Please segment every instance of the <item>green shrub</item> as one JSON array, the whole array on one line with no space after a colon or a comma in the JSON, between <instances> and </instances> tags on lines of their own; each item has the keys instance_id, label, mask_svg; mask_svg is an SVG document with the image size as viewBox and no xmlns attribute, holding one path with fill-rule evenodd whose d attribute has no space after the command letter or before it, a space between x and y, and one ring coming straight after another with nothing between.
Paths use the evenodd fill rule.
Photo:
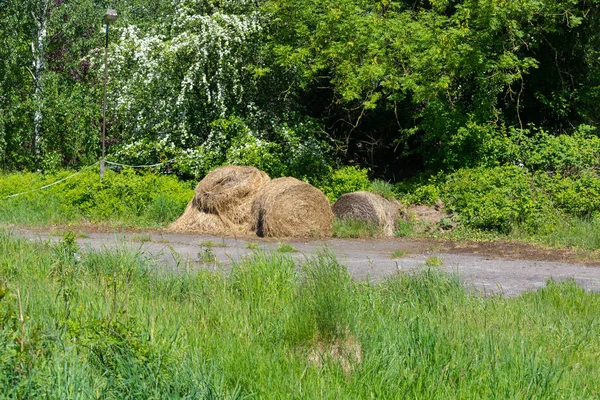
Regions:
<instances>
[{"instance_id":1,"label":"green shrub","mask_svg":"<svg viewBox=\"0 0 600 400\"><path fill-rule=\"evenodd\" d=\"M336 200L343 194L358 191L368 190L371 185L371 183L368 177L368 170L354 166L347 166L335 170L331 172L331 176L329 180L326 184L320 185L320 188L332 202Z\"/></svg>"},{"instance_id":2,"label":"green shrub","mask_svg":"<svg viewBox=\"0 0 600 400\"><path fill-rule=\"evenodd\" d=\"M533 171L555 172L565 176L576 175L583 171L600 167L600 138L594 134L595 128L585 125L580 125L573 135L552 135L545 131L537 129L531 137L522 137L519 141L520 159L524 166ZM525 130L524 135L530 134L530 130Z\"/></svg>"},{"instance_id":3,"label":"green shrub","mask_svg":"<svg viewBox=\"0 0 600 400\"><path fill-rule=\"evenodd\" d=\"M506 167L464 169L451 174L442 188L442 196L447 208L452 211L458 213L462 222L474 228L496 230L508 234L515 224L521 225L531 232L551 231L556 222L556 218L550 199L533 185L532 177L524 169L514 166L504 166Z\"/></svg>"},{"instance_id":4,"label":"green shrub","mask_svg":"<svg viewBox=\"0 0 600 400\"><path fill-rule=\"evenodd\" d=\"M556 208L570 215L581 217L589 217L594 213L600 212L600 178L594 171L584 171L576 175L564 177L559 174L551 175L544 173L540 173L536 174L536 184L545 192L550 196Z\"/></svg>"},{"instance_id":5,"label":"green shrub","mask_svg":"<svg viewBox=\"0 0 600 400\"><path fill-rule=\"evenodd\" d=\"M148 172L138 172L131 170L123 170L120 174L111 170L106 170L104 179L100 181L97 169L90 169L66 181L44 190L37 191L9 199L0 205L0 220L12 223L34 224L75 222L82 217L94 222L123 221L129 224L146 225L161 225L172 221L180 215L193 195L191 185L172 176L161 175ZM72 174L72 172L62 171L54 175L23 173L0 175L0 195L5 195L20 191L31 190L61 179Z\"/></svg>"},{"instance_id":6,"label":"green shrub","mask_svg":"<svg viewBox=\"0 0 600 400\"><path fill-rule=\"evenodd\" d=\"M434 205L441 197L441 187L447 177L442 173L430 176L422 175L418 176L415 178L399 182L394 185L394 191L399 199L408 204L415 204Z\"/></svg>"},{"instance_id":7,"label":"green shrub","mask_svg":"<svg viewBox=\"0 0 600 400\"><path fill-rule=\"evenodd\" d=\"M185 151L176 163L176 168L186 174L198 178L202 177L215 168L223 165L236 165L253 166L265 171L272 177L291 176L311 182L316 182L326 175L332 163L329 145L319 140L319 126L311 119L299 121L293 124L278 123L271 126L268 133L262 130L253 129L250 124L238 117L230 117L216 120L210 124L210 132L205 142L200 146Z\"/></svg>"}]
</instances>

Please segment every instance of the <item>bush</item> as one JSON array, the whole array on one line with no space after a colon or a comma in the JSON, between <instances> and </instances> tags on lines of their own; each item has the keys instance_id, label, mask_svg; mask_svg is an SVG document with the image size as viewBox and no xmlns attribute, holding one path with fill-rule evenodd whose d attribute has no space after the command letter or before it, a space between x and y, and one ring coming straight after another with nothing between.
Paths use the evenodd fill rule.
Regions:
<instances>
[{"instance_id":1,"label":"bush","mask_svg":"<svg viewBox=\"0 0 600 400\"><path fill-rule=\"evenodd\" d=\"M329 199L332 203L336 200L343 194L358 191L369 190L371 183L368 177L368 170L354 166L347 166L331 171L331 177L323 184L319 185L319 187Z\"/></svg>"},{"instance_id":2,"label":"bush","mask_svg":"<svg viewBox=\"0 0 600 400\"><path fill-rule=\"evenodd\" d=\"M550 199L543 193L535 188L531 176L524 169L514 166L504 166L506 167L466 169L460 170L450 175L442 188L442 198L445 202L447 208L459 214L462 222L476 228L495 230L508 234L515 224L523 225L529 231L536 232L551 231L556 219Z\"/></svg>"},{"instance_id":3,"label":"bush","mask_svg":"<svg viewBox=\"0 0 600 400\"><path fill-rule=\"evenodd\" d=\"M332 163L329 145L318 139L319 133L318 125L310 120L306 121L295 121L293 125L279 122L270 123L268 131L254 128L243 119L233 116L213 121L209 127L209 133L201 145L184 149L160 140L155 141L141 140L123 148L116 156L125 163L144 164L173 158L177 160L172 164L173 172L185 177L193 177L198 180L215 168L225 165L233 165L254 166L266 172L272 177L291 176L311 182L316 182L329 173L329 168Z\"/></svg>"},{"instance_id":4,"label":"bush","mask_svg":"<svg viewBox=\"0 0 600 400\"><path fill-rule=\"evenodd\" d=\"M519 145L520 151L520 160L526 168L532 171L554 172L566 176L576 175L581 172L600 167L600 138L594 135L595 128L585 125L580 125L573 135L552 135L542 130L537 131L529 138L521 138ZM529 130L525 130L524 135L530 134Z\"/></svg>"},{"instance_id":5,"label":"bush","mask_svg":"<svg viewBox=\"0 0 600 400\"><path fill-rule=\"evenodd\" d=\"M161 225L172 221L180 215L193 195L193 191L191 185L174 177L145 172L139 172L128 170L118 173L111 170L106 170L104 179L100 181L97 169L90 169L62 183L44 190L9 199L0 205L0 219L10 223L42 224L51 222L62 223L75 222L82 217L94 222L105 221L125 221L129 224L146 225ZM37 188L70 175L72 173L64 171L54 175L30 174L32 173L0 175L0 195ZM20 184L13 185L14 181Z\"/></svg>"},{"instance_id":6,"label":"bush","mask_svg":"<svg viewBox=\"0 0 600 400\"><path fill-rule=\"evenodd\" d=\"M535 175L536 184L545 192L549 195L553 202L555 207L568 214L579 217L589 217L596 213L600 212L600 178L594 171L584 171L576 175L564 177L559 174L551 175L544 173L539 173Z\"/></svg>"}]
</instances>

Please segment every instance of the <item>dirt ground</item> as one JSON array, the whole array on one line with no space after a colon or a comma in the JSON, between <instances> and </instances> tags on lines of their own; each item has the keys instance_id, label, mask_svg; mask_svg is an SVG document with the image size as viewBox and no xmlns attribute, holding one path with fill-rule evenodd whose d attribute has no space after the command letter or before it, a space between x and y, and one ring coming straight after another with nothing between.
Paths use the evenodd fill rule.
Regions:
<instances>
[{"instance_id":1,"label":"dirt ground","mask_svg":"<svg viewBox=\"0 0 600 400\"><path fill-rule=\"evenodd\" d=\"M356 279L380 280L395 273L409 273L429 267L425 264L442 264L434 267L457 275L466 287L487 294L495 293L510 296L544 287L549 279L558 280L573 279L587 290L600 291L600 262L589 254L566 250L548 249L528 244L507 242L460 242L424 239L373 239L281 240L292 245L298 251L290 254L300 261L325 249L333 252ZM158 230L139 230L116 232L96 226L77 228L82 235L78 240L81 247L87 250L126 247L140 252L145 256L155 261L158 268L174 271L198 268L227 269L234 261L242 259L256 250L248 247L255 247L267 251L275 251L281 242L275 240L252 237L236 238L225 238L210 236L166 233ZM7 228L13 235L36 240L59 241L62 228ZM215 263L201 262L201 254L209 246L216 257Z\"/></svg>"}]
</instances>

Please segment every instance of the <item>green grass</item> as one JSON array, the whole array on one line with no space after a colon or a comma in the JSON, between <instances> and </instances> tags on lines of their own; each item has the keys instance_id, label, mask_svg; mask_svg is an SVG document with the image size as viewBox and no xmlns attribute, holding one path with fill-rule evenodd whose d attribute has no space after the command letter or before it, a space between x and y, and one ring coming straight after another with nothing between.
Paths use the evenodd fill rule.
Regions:
<instances>
[{"instance_id":1,"label":"green grass","mask_svg":"<svg viewBox=\"0 0 600 400\"><path fill-rule=\"evenodd\" d=\"M596 250L600 249L600 219L596 218L562 218L554 231L546 235L533 235L525 233L518 229L514 229L510 236L518 239L537 242L554 247L565 248L572 248L586 250Z\"/></svg>"},{"instance_id":2,"label":"green grass","mask_svg":"<svg viewBox=\"0 0 600 400\"><path fill-rule=\"evenodd\" d=\"M134 242L138 242L143 243L150 242L152 241L152 237L150 235L144 234L135 234L137 235L133 235L130 240Z\"/></svg>"},{"instance_id":3,"label":"green grass","mask_svg":"<svg viewBox=\"0 0 600 400\"><path fill-rule=\"evenodd\" d=\"M425 261L425 265L428 267L440 267L444 265L444 263L442 259L440 257L436 256L429 256Z\"/></svg>"},{"instance_id":4,"label":"green grass","mask_svg":"<svg viewBox=\"0 0 600 400\"><path fill-rule=\"evenodd\" d=\"M288 243L279 243L278 247L276 251L279 253L293 253L297 252L297 249L294 248L293 245L292 245Z\"/></svg>"},{"instance_id":5,"label":"green grass","mask_svg":"<svg viewBox=\"0 0 600 400\"><path fill-rule=\"evenodd\" d=\"M401 251L397 250L392 252L391 257L393 259L402 258L406 256L409 253L405 251Z\"/></svg>"},{"instance_id":6,"label":"green grass","mask_svg":"<svg viewBox=\"0 0 600 400\"><path fill-rule=\"evenodd\" d=\"M183 398L366 398L597 398L600 394L600 294L586 292L574 283L549 283L544 289L514 298L486 297L464 290L455 277L427 267L414 275L398 274L378 284L352 280L332 254L324 253L298 264L288 254L256 252L234 265L228 274L179 267L169 271L141 254L122 249L81 253L72 235L56 245L44 243L35 244L0 232L0 398L160 399Z\"/></svg>"},{"instance_id":7,"label":"green grass","mask_svg":"<svg viewBox=\"0 0 600 400\"><path fill-rule=\"evenodd\" d=\"M385 198L390 199L395 199L396 196L394 190L394 185L388 182L378 179L374 179L371 183L369 190L374 193L378 194Z\"/></svg>"},{"instance_id":8,"label":"green grass","mask_svg":"<svg viewBox=\"0 0 600 400\"><path fill-rule=\"evenodd\" d=\"M201 247L199 252L198 253L198 259L203 263L215 263L217 259L216 256L212 247Z\"/></svg>"},{"instance_id":9,"label":"green grass","mask_svg":"<svg viewBox=\"0 0 600 400\"><path fill-rule=\"evenodd\" d=\"M199 246L204 247L209 247L211 248L216 247L223 248L228 246L225 243L224 238L221 243L217 243L210 240L206 240L202 241L199 242Z\"/></svg>"},{"instance_id":10,"label":"green grass","mask_svg":"<svg viewBox=\"0 0 600 400\"><path fill-rule=\"evenodd\" d=\"M417 236L417 222L413 219L406 220L402 218L398 218L395 231L394 232L394 236L399 237L404 237L408 238Z\"/></svg>"},{"instance_id":11,"label":"green grass","mask_svg":"<svg viewBox=\"0 0 600 400\"><path fill-rule=\"evenodd\" d=\"M382 234L382 230L377 224L366 221L351 219L341 219L335 218L333 226L333 236L340 238L369 238L380 237Z\"/></svg>"},{"instance_id":12,"label":"green grass","mask_svg":"<svg viewBox=\"0 0 600 400\"><path fill-rule=\"evenodd\" d=\"M258 243L252 242L248 242L247 244L247 248L251 250L256 250L260 249L260 247Z\"/></svg>"}]
</instances>

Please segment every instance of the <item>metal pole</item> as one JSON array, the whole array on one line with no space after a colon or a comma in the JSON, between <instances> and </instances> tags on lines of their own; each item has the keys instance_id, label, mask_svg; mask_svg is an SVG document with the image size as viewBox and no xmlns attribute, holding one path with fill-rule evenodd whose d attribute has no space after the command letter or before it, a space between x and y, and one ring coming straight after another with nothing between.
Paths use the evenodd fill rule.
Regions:
<instances>
[{"instance_id":1,"label":"metal pole","mask_svg":"<svg viewBox=\"0 0 600 400\"><path fill-rule=\"evenodd\" d=\"M103 115L102 139L102 154L100 164L100 180L102 180L104 176L105 162L105 147L106 125L106 111L107 93L106 89L108 76L107 71L108 46L109 34L109 25L107 22L106 27L106 39L105 46L104 85Z\"/></svg>"}]
</instances>

